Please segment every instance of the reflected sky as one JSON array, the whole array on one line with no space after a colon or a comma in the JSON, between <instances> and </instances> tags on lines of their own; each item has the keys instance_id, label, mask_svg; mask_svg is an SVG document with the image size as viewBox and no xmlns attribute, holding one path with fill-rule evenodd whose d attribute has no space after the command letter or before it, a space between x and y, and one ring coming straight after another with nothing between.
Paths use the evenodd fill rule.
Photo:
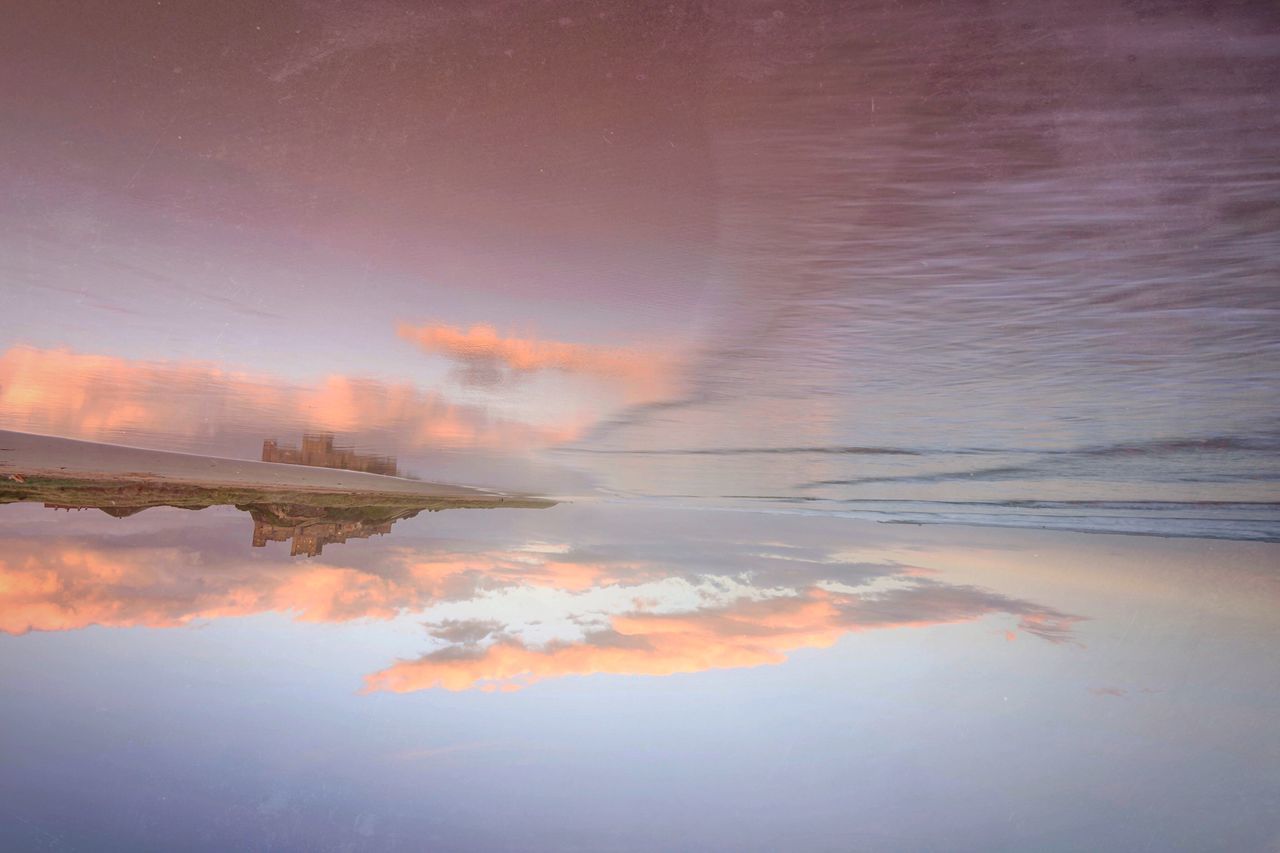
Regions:
<instances>
[{"instance_id":1,"label":"reflected sky","mask_svg":"<svg viewBox=\"0 0 1280 853\"><path fill-rule=\"evenodd\" d=\"M443 646L414 661L403 661L366 677L366 690L516 689L546 678L589 674L657 675L782 663L793 649L831 647L844 633L969 621L1000 613L1013 617L1008 637L1019 631L1053 642L1070 642L1077 617L979 588L942 583L935 569L896 562L859 562L819 546L702 538L654 545L633 544L624 560L607 540L597 552L564 542L512 542L496 551L408 545L400 533L413 515L402 510L396 542L374 547L353 565L341 562L296 560L298 547L247 563L240 547L206 553L160 537L84 540L69 535L6 541L4 630L12 634L89 627L178 626L197 620L284 610L307 622L388 619L409 611L424 621L430 640Z\"/></svg>"},{"instance_id":2,"label":"reflected sky","mask_svg":"<svg viewBox=\"0 0 1280 853\"><path fill-rule=\"evenodd\" d=\"M320 558L291 557L283 543L251 548L234 509L151 509L122 519L16 503L0 510L4 642L6 790L6 843L132 848L191 843L187 821L197 821L209 849L270 837L286 848L420 849L424 839L444 847L505 848L516 835L531 849L666 846L677 830L691 848L903 849L1155 844L1168 849L1256 848L1274 839L1277 826L1257 818L1275 797L1278 684L1271 655L1278 628L1274 545L876 524L839 519L588 503L537 511L449 511L402 520L391 535L327 547Z\"/></svg>"}]
</instances>

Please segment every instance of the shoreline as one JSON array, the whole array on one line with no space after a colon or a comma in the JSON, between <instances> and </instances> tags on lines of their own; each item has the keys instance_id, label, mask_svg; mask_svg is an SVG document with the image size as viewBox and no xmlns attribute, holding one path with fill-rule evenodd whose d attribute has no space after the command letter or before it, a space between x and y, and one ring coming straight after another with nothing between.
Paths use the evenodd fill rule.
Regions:
<instances>
[{"instance_id":1,"label":"shoreline","mask_svg":"<svg viewBox=\"0 0 1280 853\"><path fill-rule=\"evenodd\" d=\"M153 450L12 431L0 430L0 479L6 486L22 484L12 477L74 482L97 485L126 484L205 489L241 489L269 492L391 497L404 499L453 500L476 504L503 505L515 501L552 505L556 502L534 495L415 480L363 472Z\"/></svg>"}]
</instances>

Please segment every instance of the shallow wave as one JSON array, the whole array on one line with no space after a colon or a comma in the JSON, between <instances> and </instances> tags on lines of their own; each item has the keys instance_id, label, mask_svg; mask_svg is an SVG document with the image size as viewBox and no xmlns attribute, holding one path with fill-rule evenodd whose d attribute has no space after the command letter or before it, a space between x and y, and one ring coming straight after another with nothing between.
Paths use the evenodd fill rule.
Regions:
<instances>
[{"instance_id":1,"label":"shallow wave","mask_svg":"<svg viewBox=\"0 0 1280 853\"><path fill-rule=\"evenodd\" d=\"M891 483L938 483L953 480L1003 480L1034 475L1044 476L1045 472L1041 469L1024 466L1001 466L974 470L939 473L823 480L802 484L797 487L802 489L836 485L861 485Z\"/></svg>"},{"instance_id":2,"label":"shallow wave","mask_svg":"<svg viewBox=\"0 0 1280 853\"><path fill-rule=\"evenodd\" d=\"M936 451L906 448L847 446L805 446L800 447L759 447L713 448L651 449L606 449L584 448L561 448L559 452L608 455L669 455L673 456L688 455L698 456L707 455L726 455L825 454L904 455L916 456L925 455Z\"/></svg>"},{"instance_id":3,"label":"shallow wave","mask_svg":"<svg viewBox=\"0 0 1280 853\"><path fill-rule=\"evenodd\" d=\"M1180 501L1073 501L1051 500L984 501L879 501L871 499L831 500L777 496L730 496L699 505L701 509L749 510L851 518L898 524L948 524L970 526L1041 529L1071 532L1186 538L1204 538L1280 543L1280 502Z\"/></svg>"},{"instance_id":4,"label":"shallow wave","mask_svg":"<svg viewBox=\"0 0 1280 853\"><path fill-rule=\"evenodd\" d=\"M1149 454L1153 455L1191 451L1253 451L1266 452L1280 450L1280 437L1268 436L1218 436L1219 437L1161 439L1152 441L1120 443L1062 451L1042 451L1048 453L1067 453L1094 456Z\"/></svg>"},{"instance_id":5,"label":"shallow wave","mask_svg":"<svg viewBox=\"0 0 1280 853\"><path fill-rule=\"evenodd\" d=\"M1280 436L1209 436L1168 438L1066 448L1038 447L910 447L839 445L671 448L611 448L567 447L557 448L556 452L575 454L610 455L668 455L672 456L705 455L840 454L863 455L908 455L915 456L965 454L1022 454L1100 456L1125 455L1157 455L1186 452L1237 451L1280 452Z\"/></svg>"}]
</instances>

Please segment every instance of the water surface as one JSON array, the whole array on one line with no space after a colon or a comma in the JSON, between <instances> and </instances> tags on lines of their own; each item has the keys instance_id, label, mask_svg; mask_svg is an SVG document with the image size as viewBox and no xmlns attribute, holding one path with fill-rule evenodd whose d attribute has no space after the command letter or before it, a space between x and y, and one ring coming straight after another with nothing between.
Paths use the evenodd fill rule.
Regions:
<instances>
[{"instance_id":1,"label":"water surface","mask_svg":"<svg viewBox=\"0 0 1280 853\"><path fill-rule=\"evenodd\" d=\"M251 518L233 509L152 509L119 520L93 510L68 514L20 503L0 511L4 588L4 845L16 849L513 849L1123 849L1263 849L1275 840L1277 725L1275 545L878 524L841 519L582 504L537 511L449 511L400 520L389 535L326 546L318 559L292 558L283 542L250 547Z\"/></svg>"}]
</instances>

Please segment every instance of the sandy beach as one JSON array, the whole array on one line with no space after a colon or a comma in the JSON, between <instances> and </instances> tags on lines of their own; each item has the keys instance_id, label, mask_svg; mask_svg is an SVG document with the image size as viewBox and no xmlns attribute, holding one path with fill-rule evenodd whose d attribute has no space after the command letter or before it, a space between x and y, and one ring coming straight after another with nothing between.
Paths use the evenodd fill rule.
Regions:
<instances>
[{"instance_id":1,"label":"sandy beach","mask_svg":"<svg viewBox=\"0 0 1280 853\"><path fill-rule=\"evenodd\" d=\"M394 496L501 503L508 499L528 499L532 496L447 484L441 484L361 472L167 452L0 430L0 474L61 479L127 481L206 487L242 487L266 490Z\"/></svg>"}]
</instances>

